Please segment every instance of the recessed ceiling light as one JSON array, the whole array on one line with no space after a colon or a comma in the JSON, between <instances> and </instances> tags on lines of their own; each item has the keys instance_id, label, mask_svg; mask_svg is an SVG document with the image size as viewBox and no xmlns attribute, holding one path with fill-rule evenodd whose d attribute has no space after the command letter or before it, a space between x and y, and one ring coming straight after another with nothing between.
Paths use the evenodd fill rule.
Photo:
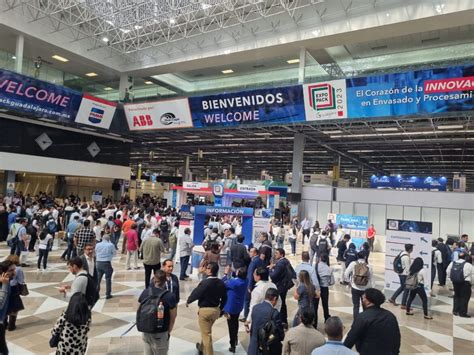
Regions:
<instances>
[{"instance_id":1,"label":"recessed ceiling light","mask_svg":"<svg viewBox=\"0 0 474 355\"><path fill-rule=\"evenodd\" d=\"M258 132L253 134L256 134L254 135L261 136L272 136L272 133L268 132Z\"/></svg>"},{"instance_id":2,"label":"recessed ceiling light","mask_svg":"<svg viewBox=\"0 0 474 355\"><path fill-rule=\"evenodd\" d=\"M230 74L235 72L231 69L225 69L227 70L222 70L222 73L225 74Z\"/></svg>"},{"instance_id":3,"label":"recessed ceiling light","mask_svg":"<svg viewBox=\"0 0 474 355\"><path fill-rule=\"evenodd\" d=\"M103 37L102 40L104 42L109 42L109 41L108 37Z\"/></svg>"},{"instance_id":4,"label":"recessed ceiling light","mask_svg":"<svg viewBox=\"0 0 474 355\"><path fill-rule=\"evenodd\" d=\"M134 26L135 30L139 30L143 28L143 26L137 25Z\"/></svg>"},{"instance_id":5,"label":"recessed ceiling light","mask_svg":"<svg viewBox=\"0 0 474 355\"><path fill-rule=\"evenodd\" d=\"M331 130L329 131L322 131L322 133L327 134L335 134L344 133L340 130Z\"/></svg>"},{"instance_id":6,"label":"recessed ceiling light","mask_svg":"<svg viewBox=\"0 0 474 355\"><path fill-rule=\"evenodd\" d=\"M112 21L108 20L104 21L107 23L108 23L108 24L113 26L114 24Z\"/></svg>"},{"instance_id":7,"label":"recessed ceiling light","mask_svg":"<svg viewBox=\"0 0 474 355\"><path fill-rule=\"evenodd\" d=\"M145 81L144 84L148 85L152 85L154 83L151 81Z\"/></svg>"},{"instance_id":8,"label":"recessed ceiling light","mask_svg":"<svg viewBox=\"0 0 474 355\"><path fill-rule=\"evenodd\" d=\"M437 128L441 130L446 129L462 129L465 127L462 125L440 125L442 126L437 126Z\"/></svg>"},{"instance_id":9,"label":"recessed ceiling light","mask_svg":"<svg viewBox=\"0 0 474 355\"><path fill-rule=\"evenodd\" d=\"M398 128L394 127L381 127L379 128L375 128L376 131L383 132L398 131Z\"/></svg>"},{"instance_id":10,"label":"recessed ceiling light","mask_svg":"<svg viewBox=\"0 0 474 355\"><path fill-rule=\"evenodd\" d=\"M68 62L69 60L61 56L57 55L53 55L52 58L59 61L64 62Z\"/></svg>"},{"instance_id":11,"label":"recessed ceiling light","mask_svg":"<svg viewBox=\"0 0 474 355\"><path fill-rule=\"evenodd\" d=\"M200 137L201 136L191 135L189 136L184 136L184 138L191 139L199 139Z\"/></svg>"},{"instance_id":12,"label":"recessed ceiling light","mask_svg":"<svg viewBox=\"0 0 474 355\"><path fill-rule=\"evenodd\" d=\"M94 72L92 72L84 74L88 77L94 77L98 76L98 74Z\"/></svg>"},{"instance_id":13,"label":"recessed ceiling light","mask_svg":"<svg viewBox=\"0 0 474 355\"><path fill-rule=\"evenodd\" d=\"M110 87L106 87L102 90L109 91L114 89Z\"/></svg>"},{"instance_id":14,"label":"recessed ceiling light","mask_svg":"<svg viewBox=\"0 0 474 355\"><path fill-rule=\"evenodd\" d=\"M172 25L176 23L176 20L174 18L170 18L169 21L171 25L172 23Z\"/></svg>"},{"instance_id":15,"label":"recessed ceiling light","mask_svg":"<svg viewBox=\"0 0 474 355\"><path fill-rule=\"evenodd\" d=\"M16 56L14 56L10 57L14 60L16 60Z\"/></svg>"},{"instance_id":16,"label":"recessed ceiling light","mask_svg":"<svg viewBox=\"0 0 474 355\"><path fill-rule=\"evenodd\" d=\"M300 62L300 60L298 59L291 59L286 61L288 62L286 63L291 64L296 64Z\"/></svg>"},{"instance_id":17,"label":"recessed ceiling light","mask_svg":"<svg viewBox=\"0 0 474 355\"><path fill-rule=\"evenodd\" d=\"M131 31L128 29L122 29L121 27L120 31L125 34L129 33Z\"/></svg>"},{"instance_id":18,"label":"recessed ceiling light","mask_svg":"<svg viewBox=\"0 0 474 355\"><path fill-rule=\"evenodd\" d=\"M201 3L201 8L204 10L208 9L212 6L211 5L204 3L202 5Z\"/></svg>"}]
</instances>

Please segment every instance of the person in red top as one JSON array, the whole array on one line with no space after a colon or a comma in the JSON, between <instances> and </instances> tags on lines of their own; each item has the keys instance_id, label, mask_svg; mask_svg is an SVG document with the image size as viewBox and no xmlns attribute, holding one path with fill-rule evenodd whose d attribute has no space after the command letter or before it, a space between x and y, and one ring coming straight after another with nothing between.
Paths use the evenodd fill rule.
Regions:
<instances>
[{"instance_id":1,"label":"person in red top","mask_svg":"<svg viewBox=\"0 0 474 355\"><path fill-rule=\"evenodd\" d=\"M373 252L373 248L376 232L375 228L373 224L372 223L368 229L367 234L367 240L369 244L370 248L370 251Z\"/></svg>"},{"instance_id":2,"label":"person in red top","mask_svg":"<svg viewBox=\"0 0 474 355\"><path fill-rule=\"evenodd\" d=\"M133 256L134 265L134 269L138 269L138 250L139 246L138 239L137 226L134 222L131 226L130 230L127 231L125 235L126 241L126 247L127 251L126 264L127 270L130 270L130 260Z\"/></svg>"},{"instance_id":3,"label":"person in red top","mask_svg":"<svg viewBox=\"0 0 474 355\"><path fill-rule=\"evenodd\" d=\"M130 230L134 222L132 219L128 219L125 217L124 216L124 221L122 225L123 242L122 245L122 254L125 254L126 250L126 246L127 234Z\"/></svg>"}]
</instances>

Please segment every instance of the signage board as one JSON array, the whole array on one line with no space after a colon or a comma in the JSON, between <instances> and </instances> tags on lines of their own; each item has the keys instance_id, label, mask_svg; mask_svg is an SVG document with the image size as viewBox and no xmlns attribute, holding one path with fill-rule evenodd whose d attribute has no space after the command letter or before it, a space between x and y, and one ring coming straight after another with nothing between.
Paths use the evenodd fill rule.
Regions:
<instances>
[{"instance_id":1,"label":"signage board","mask_svg":"<svg viewBox=\"0 0 474 355\"><path fill-rule=\"evenodd\" d=\"M469 111L473 110L474 88L474 65L468 66L457 66L407 72L329 81L303 85L306 112L306 121L338 119L349 119L438 114L453 111Z\"/></svg>"},{"instance_id":2,"label":"signage board","mask_svg":"<svg viewBox=\"0 0 474 355\"><path fill-rule=\"evenodd\" d=\"M156 102L150 102L124 105L124 111L130 131L166 130L171 130L175 129L188 128L193 127L190 110L187 97Z\"/></svg>"},{"instance_id":3,"label":"signage board","mask_svg":"<svg viewBox=\"0 0 474 355\"><path fill-rule=\"evenodd\" d=\"M209 96L191 97L189 99L194 127L198 128L203 127L211 127L234 126L262 123L267 123L282 124L296 122L303 122L305 119L303 94L301 85L287 87L262 89Z\"/></svg>"},{"instance_id":4,"label":"signage board","mask_svg":"<svg viewBox=\"0 0 474 355\"><path fill-rule=\"evenodd\" d=\"M186 189L196 189L207 188L209 187L207 183L195 182L183 182L183 188Z\"/></svg>"},{"instance_id":5,"label":"signage board","mask_svg":"<svg viewBox=\"0 0 474 355\"><path fill-rule=\"evenodd\" d=\"M257 193L260 191L264 191L266 190L265 186L261 185L255 185L241 184L237 184L237 191L242 192L253 192Z\"/></svg>"},{"instance_id":6,"label":"signage board","mask_svg":"<svg viewBox=\"0 0 474 355\"><path fill-rule=\"evenodd\" d=\"M447 178L443 177L420 177L414 176L406 177L398 175L396 176L382 176L380 177L373 175L370 180L370 187L380 189L393 189L414 190L447 191Z\"/></svg>"},{"instance_id":7,"label":"signage board","mask_svg":"<svg viewBox=\"0 0 474 355\"><path fill-rule=\"evenodd\" d=\"M21 113L25 113L36 117L47 118L63 122L73 122L77 114L82 98L82 94L73 90L29 77L0 68L0 107Z\"/></svg>"},{"instance_id":8,"label":"signage board","mask_svg":"<svg viewBox=\"0 0 474 355\"><path fill-rule=\"evenodd\" d=\"M410 256L412 263L415 258L420 257L423 259L424 266L427 277L425 280L424 286L428 296L431 288L430 282L431 276L432 228L432 223L415 221L388 219L386 229L386 245L385 268L385 289L394 292L400 285L398 274L393 269L393 262L396 256L400 254L404 249L405 244L413 244L413 251Z\"/></svg>"},{"instance_id":9,"label":"signage board","mask_svg":"<svg viewBox=\"0 0 474 355\"><path fill-rule=\"evenodd\" d=\"M76 117L75 122L95 127L101 127L99 128L109 129L116 110L116 104L108 101L85 94L84 95L81 103Z\"/></svg>"},{"instance_id":10,"label":"signage board","mask_svg":"<svg viewBox=\"0 0 474 355\"><path fill-rule=\"evenodd\" d=\"M222 207L206 206L196 205L195 208L195 214L214 215L230 215L241 216L252 217L254 213L253 208L230 207Z\"/></svg>"}]
</instances>

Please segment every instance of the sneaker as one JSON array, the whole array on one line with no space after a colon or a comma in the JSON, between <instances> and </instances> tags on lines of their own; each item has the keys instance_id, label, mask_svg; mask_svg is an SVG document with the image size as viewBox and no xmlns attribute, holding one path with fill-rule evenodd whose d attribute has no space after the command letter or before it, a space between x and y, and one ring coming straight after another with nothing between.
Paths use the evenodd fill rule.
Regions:
<instances>
[{"instance_id":1,"label":"sneaker","mask_svg":"<svg viewBox=\"0 0 474 355\"><path fill-rule=\"evenodd\" d=\"M433 319L433 317L428 315L427 317L425 314L424 319L431 320Z\"/></svg>"},{"instance_id":2,"label":"sneaker","mask_svg":"<svg viewBox=\"0 0 474 355\"><path fill-rule=\"evenodd\" d=\"M467 314L463 314L465 315L458 315L462 318L471 318L471 315Z\"/></svg>"},{"instance_id":3,"label":"sneaker","mask_svg":"<svg viewBox=\"0 0 474 355\"><path fill-rule=\"evenodd\" d=\"M406 311L406 315L414 315L414 313L410 311L408 311L407 313Z\"/></svg>"},{"instance_id":4,"label":"sneaker","mask_svg":"<svg viewBox=\"0 0 474 355\"><path fill-rule=\"evenodd\" d=\"M388 299L388 302L394 305L394 306L398 306L398 305L395 300L391 299Z\"/></svg>"},{"instance_id":5,"label":"sneaker","mask_svg":"<svg viewBox=\"0 0 474 355\"><path fill-rule=\"evenodd\" d=\"M104 298L109 299L113 298L113 295L108 295Z\"/></svg>"}]
</instances>

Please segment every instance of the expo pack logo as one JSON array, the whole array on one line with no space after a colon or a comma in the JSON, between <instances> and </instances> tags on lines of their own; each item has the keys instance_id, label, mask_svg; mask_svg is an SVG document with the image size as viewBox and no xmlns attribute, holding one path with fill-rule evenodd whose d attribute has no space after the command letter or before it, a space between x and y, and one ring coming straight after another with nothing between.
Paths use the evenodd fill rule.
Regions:
<instances>
[{"instance_id":1,"label":"expo pack logo","mask_svg":"<svg viewBox=\"0 0 474 355\"><path fill-rule=\"evenodd\" d=\"M345 80L336 80L328 82L305 85L305 102L306 106L307 120L330 119L341 119L347 117L346 91Z\"/></svg>"}]
</instances>

